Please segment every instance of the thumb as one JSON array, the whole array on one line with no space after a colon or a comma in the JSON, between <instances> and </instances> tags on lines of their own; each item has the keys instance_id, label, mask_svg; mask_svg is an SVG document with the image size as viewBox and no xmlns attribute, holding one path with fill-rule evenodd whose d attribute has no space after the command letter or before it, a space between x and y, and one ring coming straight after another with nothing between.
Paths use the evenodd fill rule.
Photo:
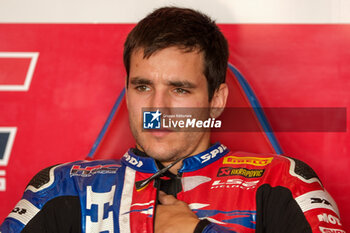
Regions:
<instances>
[{"instance_id":1,"label":"thumb","mask_svg":"<svg viewBox=\"0 0 350 233\"><path fill-rule=\"evenodd\" d=\"M166 205L171 205L175 204L178 200L173 196L172 195L168 195L164 192L163 191L159 191L158 199L161 204Z\"/></svg>"}]
</instances>

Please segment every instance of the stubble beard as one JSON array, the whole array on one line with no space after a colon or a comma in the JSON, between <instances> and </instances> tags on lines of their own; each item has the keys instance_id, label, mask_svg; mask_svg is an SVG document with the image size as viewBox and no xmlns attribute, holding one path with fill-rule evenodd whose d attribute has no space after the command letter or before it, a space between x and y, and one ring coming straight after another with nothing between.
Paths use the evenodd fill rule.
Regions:
<instances>
[{"instance_id":1,"label":"stubble beard","mask_svg":"<svg viewBox=\"0 0 350 233\"><path fill-rule=\"evenodd\" d=\"M161 162L172 162L179 158L184 157L183 152L184 153L183 149L178 147L176 149L176 145L170 146L161 145L158 147L156 147L156 141L153 145L153 143L145 142L145 137L148 137L146 136L141 136L140 134L136 133L135 138L137 145L138 149L140 149L146 153L149 156Z\"/></svg>"},{"instance_id":2,"label":"stubble beard","mask_svg":"<svg viewBox=\"0 0 350 233\"><path fill-rule=\"evenodd\" d=\"M170 163L180 158L182 158L193 153L200 142L203 138L204 134L193 133L185 132L172 132L177 135L174 135L169 138L161 138L157 139L152 135L148 135L148 133L143 131L134 124L130 123L129 126L131 130L133 136L136 142L136 147L147 154L149 156L163 163ZM133 120L129 118L129 122Z\"/></svg>"},{"instance_id":3,"label":"stubble beard","mask_svg":"<svg viewBox=\"0 0 350 233\"><path fill-rule=\"evenodd\" d=\"M156 141L154 143L146 141L148 137L153 137L152 135L148 135L144 132L140 132L134 127L130 126L131 130L136 142L136 147L140 150L144 152L149 156L163 163L167 163L172 162L179 158L186 156L192 152L187 152L189 144L185 142L183 143L180 142L178 146L177 143L170 143L170 145L165 142L160 142L161 138L157 143L157 139L153 139ZM183 137L185 135L179 135L179 137Z\"/></svg>"}]
</instances>

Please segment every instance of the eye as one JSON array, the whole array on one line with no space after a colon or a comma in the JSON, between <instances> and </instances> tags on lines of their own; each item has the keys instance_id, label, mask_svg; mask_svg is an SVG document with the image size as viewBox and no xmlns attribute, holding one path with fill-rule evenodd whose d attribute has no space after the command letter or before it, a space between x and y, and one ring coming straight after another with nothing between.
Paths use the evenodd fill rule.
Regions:
<instances>
[{"instance_id":1,"label":"eye","mask_svg":"<svg viewBox=\"0 0 350 233\"><path fill-rule=\"evenodd\" d=\"M178 94L182 94L180 95L191 93L187 90L182 88L175 88L174 92Z\"/></svg>"},{"instance_id":2,"label":"eye","mask_svg":"<svg viewBox=\"0 0 350 233\"><path fill-rule=\"evenodd\" d=\"M150 88L148 86L144 85L138 85L140 86L136 86L135 89L140 92L145 92L150 90Z\"/></svg>"}]
</instances>

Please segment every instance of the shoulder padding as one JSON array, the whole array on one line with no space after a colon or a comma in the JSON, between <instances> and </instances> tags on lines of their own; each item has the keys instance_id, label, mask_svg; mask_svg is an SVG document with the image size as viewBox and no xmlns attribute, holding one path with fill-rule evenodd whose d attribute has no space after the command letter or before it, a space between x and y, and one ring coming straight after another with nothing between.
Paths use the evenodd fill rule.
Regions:
<instances>
[{"instance_id":1,"label":"shoulder padding","mask_svg":"<svg viewBox=\"0 0 350 233\"><path fill-rule=\"evenodd\" d=\"M41 188L43 185L47 184L50 180L50 170L54 167L58 165L54 165L49 167L48 167L42 170L35 175L28 184L27 187L30 186L32 186L36 188L37 189Z\"/></svg>"},{"instance_id":2,"label":"shoulder padding","mask_svg":"<svg viewBox=\"0 0 350 233\"><path fill-rule=\"evenodd\" d=\"M322 183L316 173L309 165L302 161L291 157L287 157L291 162L290 171L291 175L293 175L297 177L305 182L309 183L315 180L317 180L322 186Z\"/></svg>"}]
</instances>

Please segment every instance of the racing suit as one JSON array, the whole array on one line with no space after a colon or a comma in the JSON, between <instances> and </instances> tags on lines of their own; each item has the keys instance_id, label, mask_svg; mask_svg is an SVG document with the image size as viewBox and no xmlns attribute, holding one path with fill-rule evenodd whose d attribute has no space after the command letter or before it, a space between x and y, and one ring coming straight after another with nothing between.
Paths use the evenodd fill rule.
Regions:
<instances>
[{"instance_id":1,"label":"racing suit","mask_svg":"<svg viewBox=\"0 0 350 233\"><path fill-rule=\"evenodd\" d=\"M217 143L204 152L184 159L182 166L176 176L168 171L153 179L149 178L159 171L160 163L132 148L119 160L81 161L50 167L37 174L28 185L22 198L0 227L0 233L25 232L48 232L52 233L79 232L127 233L153 232L157 201L158 191L163 190L188 204L199 219L206 219L210 222L201 231L205 233L226 232L252 233L325 232L344 233L337 208L335 203L325 190L313 170L301 161L278 155L261 155L239 152L231 152L223 144Z\"/></svg>"}]
</instances>

